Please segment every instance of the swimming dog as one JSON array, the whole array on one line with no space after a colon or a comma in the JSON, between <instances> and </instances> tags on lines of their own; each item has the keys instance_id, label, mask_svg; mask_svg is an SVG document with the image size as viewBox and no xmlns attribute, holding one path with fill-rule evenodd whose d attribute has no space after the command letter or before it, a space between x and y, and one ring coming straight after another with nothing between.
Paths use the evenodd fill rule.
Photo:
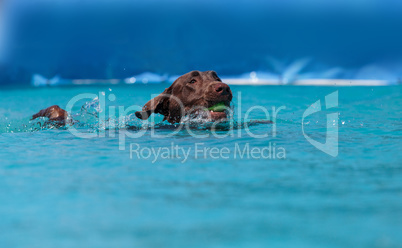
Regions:
<instances>
[{"instance_id":1,"label":"swimming dog","mask_svg":"<svg viewBox=\"0 0 402 248\"><path fill-rule=\"evenodd\" d=\"M215 121L227 120L227 113L233 97L230 87L220 79L215 71L192 71L177 78L170 87L166 88L161 94L147 102L140 111L135 112L135 116L140 119L145 120L149 118L152 113L163 115L165 120L172 124L180 122L184 116L198 116ZM32 116L32 120L41 117L46 117L52 122L60 126L64 126L68 121L68 112L56 105L54 105L40 111Z\"/></svg>"}]
</instances>

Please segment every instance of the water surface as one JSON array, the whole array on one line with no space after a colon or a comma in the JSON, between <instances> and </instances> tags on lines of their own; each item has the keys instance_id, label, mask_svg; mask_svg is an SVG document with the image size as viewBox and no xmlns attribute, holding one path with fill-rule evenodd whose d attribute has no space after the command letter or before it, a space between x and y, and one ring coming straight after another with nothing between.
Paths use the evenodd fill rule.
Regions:
<instances>
[{"instance_id":1,"label":"water surface","mask_svg":"<svg viewBox=\"0 0 402 248\"><path fill-rule=\"evenodd\" d=\"M133 86L77 87L22 89L2 88L0 92L0 148L0 247L256 247L402 247L402 168L401 141L402 91L400 86L376 87L361 87L231 86L235 96L235 118L240 114L243 118L248 108L258 105L268 108L286 106L278 114L276 137L273 137L272 125L251 126L250 131L255 134L269 133L269 138L257 139L252 137L242 128L236 135L218 139L211 135L201 139L195 139L185 130L167 138L154 138L149 130L139 138L125 138L125 150L119 150L119 136L113 137L99 129L84 128L79 130L106 136L90 139L77 138L67 130L54 129L28 132L23 126L29 116L42 108L55 104L65 107L70 99L79 94L105 92L106 97L113 93L117 99L112 104L118 106L143 105L152 94L162 92L166 85L131 85ZM303 135L301 126L303 113L312 103L337 90L339 95L339 107L314 114L304 120L306 134L321 142L325 141L326 114L339 112L339 155L335 157L327 155L310 144ZM194 149L195 143L202 143L201 147L229 148L230 157L214 159L210 157L204 158L191 151L185 163L182 158L159 159L153 164L153 157L138 159L135 155L130 159L130 146L132 142L143 148L161 148L176 145L184 149ZM286 159L272 159L233 158L237 145L241 147L262 148L270 144L286 149ZM262 111L252 111L249 118L260 119L265 117ZM171 129L155 129L156 135L168 134ZM210 130L192 130L198 134L212 134ZM74 112L79 113L84 102L77 103ZM242 105L237 104L240 91ZM140 126L142 121L133 120ZM219 134L228 133L222 129Z\"/></svg>"}]
</instances>

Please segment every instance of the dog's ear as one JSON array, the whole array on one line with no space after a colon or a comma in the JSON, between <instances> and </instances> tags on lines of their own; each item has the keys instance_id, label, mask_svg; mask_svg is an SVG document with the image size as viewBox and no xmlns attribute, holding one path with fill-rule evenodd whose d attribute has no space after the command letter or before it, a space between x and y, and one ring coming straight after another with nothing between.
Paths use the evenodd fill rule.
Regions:
<instances>
[{"instance_id":1,"label":"dog's ear","mask_svg":"<svg viewBox=\"0 0 402 248\"><path fill-rule=\"evenodd\" d=\"M169 101L171 93L171 87L169 87L163 92L161 94L154 98L149 101L143 106L142 111L139 111L135 112L136 117L143 120L147 120L153 112L154 113L158 113L166 116L168 113L169 105Z\"/></svg>"}]
</instances>

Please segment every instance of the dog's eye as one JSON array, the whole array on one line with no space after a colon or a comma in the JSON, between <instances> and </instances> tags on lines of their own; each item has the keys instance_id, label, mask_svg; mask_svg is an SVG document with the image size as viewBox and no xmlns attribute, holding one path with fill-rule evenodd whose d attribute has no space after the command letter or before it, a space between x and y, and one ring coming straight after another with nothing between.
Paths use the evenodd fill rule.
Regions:
<instances>
[{"instance_id":1,"label":"dog's eye","mask_svg":"<svg viewBox=\"0 0 402 248\"><path fill-rule=\"evenodd\" d=\"M196 81L197 80L193 79L188 83L192 84L196 82Z\"/></svg>"}]
</instances>

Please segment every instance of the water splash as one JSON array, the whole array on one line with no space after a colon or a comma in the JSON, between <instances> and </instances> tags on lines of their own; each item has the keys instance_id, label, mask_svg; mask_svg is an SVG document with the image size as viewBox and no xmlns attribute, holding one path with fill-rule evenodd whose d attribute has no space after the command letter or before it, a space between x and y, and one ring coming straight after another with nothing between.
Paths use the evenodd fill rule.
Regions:
<instances>
[{"instance_id":1,"label":"water splash","mask_svg":"<svg viewBox=\"0 0 402 248\"><path fill-rule=\"evenodd\" d=\"M128 130L169 129L174 130L181 126L196 130L220 130L224 131L234 129L243 128L246 126L252 126L259 123L251 120L235 120L233 117L233 106L225 111L228 117L226 120L217 122L208 118L208 111L199 111L191 115L186 116L182 118L180 123L176 124L172 124L156 117L146 121L140 120L133 114L126 116L114 116L104 120L98 117L104 111L100 106L98 97L94 99L83 104L78 113L68 115L65 127L50 121L44 117L33 120L26 119L9 121L0 124L0 133L35 132L39 131L56 129L65 130L72 126L78 129L85 129L86 132L96 133L97 132L105 132L111 130L130 129Z\"/></svg>"}]
</instances>

